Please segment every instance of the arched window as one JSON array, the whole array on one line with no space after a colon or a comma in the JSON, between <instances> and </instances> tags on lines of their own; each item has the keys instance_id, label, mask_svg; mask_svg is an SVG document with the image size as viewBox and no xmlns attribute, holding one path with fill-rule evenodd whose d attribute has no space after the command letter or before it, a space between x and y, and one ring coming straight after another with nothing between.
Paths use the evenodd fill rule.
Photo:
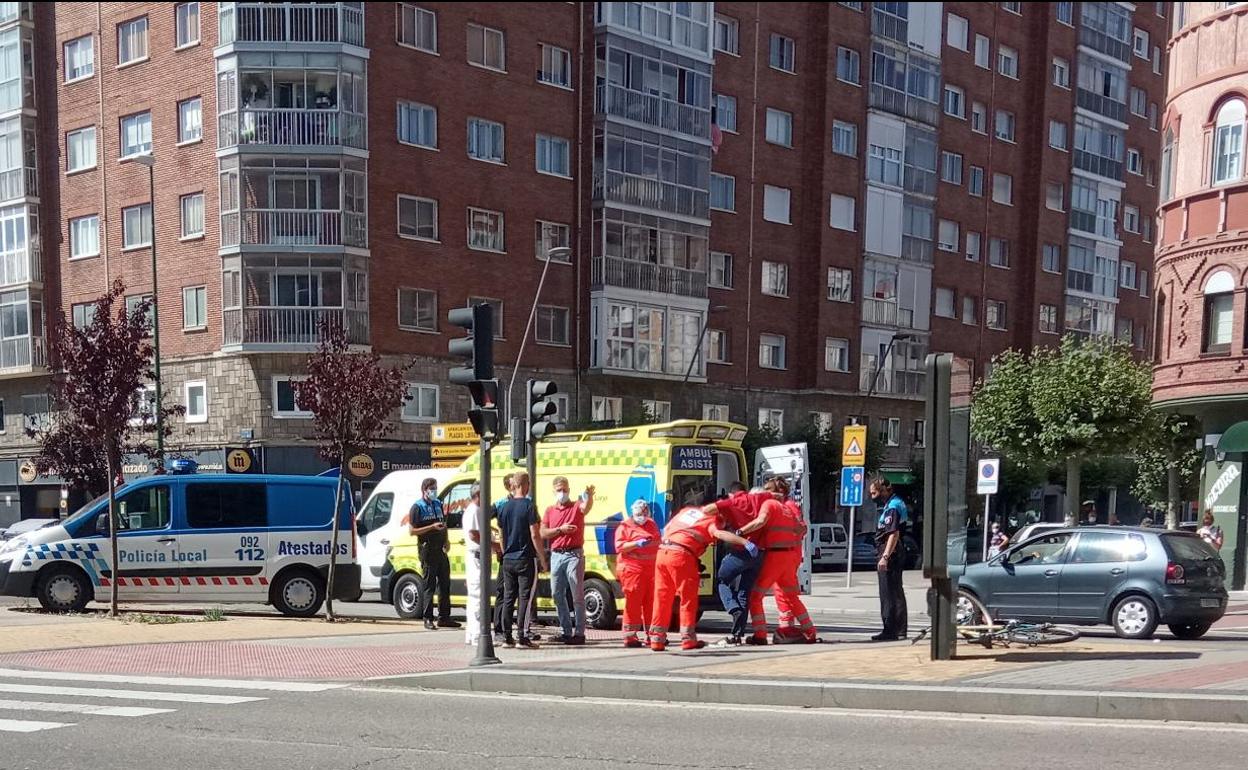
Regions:
<instances>
[{"instance_id":1,"label":"arched window","mask_svg":"<svg viewBox=\"0 0 1248 770\"><path fill-rule=\"evenodd\" d=\"M1174 156L1174 127L1167 127L1164 137L1161 159L1160 184L1160 200L1164 202L1171 199L1173 192Z\"/></svg>"},{"instance_id":2,"label":"arched window","mask_svg":"<svg viewBox=\"0 0 1248 770\"><path fill-rule=\"evenodd\" d=\"M1205 314L1203 352L1212 353L1229 353L1232 336L1235 281L1231 273L1225 270L1217 270L1206 279L1203 290Z\"/></svg>"},{"instance_id":3,"label":"arched window","mask_svg":"<svg viewBox=\"0 0 1248 770\"><path fill-rule=\"evenodd\" d=\"M1242 157L1244 125L1246 114L1244 102L1238 99L1231 99L1223 104L1217 114L1214 138L1213 171L1213 184L1223 184L1240 180L1242 174Z\"/></svg>"}]
</instances>

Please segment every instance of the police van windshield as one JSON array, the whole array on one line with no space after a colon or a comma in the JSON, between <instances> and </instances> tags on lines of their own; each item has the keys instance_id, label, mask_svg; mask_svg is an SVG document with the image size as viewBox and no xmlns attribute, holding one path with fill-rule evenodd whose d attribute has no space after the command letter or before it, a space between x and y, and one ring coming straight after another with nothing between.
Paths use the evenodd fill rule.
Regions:
<instances>
[{"instance_id":1,"label":"police van windshield","mask_svg":"<svg viewBox=\"0 0 1248 770\"><path fill-rule=\"evenodd\" d=\"M735 452L719 450L704 446L678 446L673 449L672 459L671 504L674 511L686 506L699 506L708 504L728 494L728 485L743 480L739 460Z\"/></svg>"}]
</instances>

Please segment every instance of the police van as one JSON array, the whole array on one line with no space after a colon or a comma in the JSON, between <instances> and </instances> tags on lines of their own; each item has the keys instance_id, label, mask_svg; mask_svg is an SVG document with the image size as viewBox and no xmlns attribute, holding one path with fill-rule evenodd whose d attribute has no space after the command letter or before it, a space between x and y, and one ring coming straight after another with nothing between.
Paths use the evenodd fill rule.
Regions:
<instances>
[{"instance_id":1,"label":"police van","mask_svg":"<svg viewBox=\"0 0 1248 770\"><path fill-rule=\"evenodd\" d=\"M325 600L332 536L332 516L337 480L333 478L269 475L197 475L192 472L149 477L128 483L116 492L119 521L117 569L111 564L107 496L97 498L57 525L30 532L0 545L0 595L35 597L46 611L81 611L91 600L105 600L115 579L119 600L269 603L286 616L314 616ZM359 569L356 563L350 495L345 495L340 509L335 598L348 598L359 592Z\"/></svg>"}]
</instances>

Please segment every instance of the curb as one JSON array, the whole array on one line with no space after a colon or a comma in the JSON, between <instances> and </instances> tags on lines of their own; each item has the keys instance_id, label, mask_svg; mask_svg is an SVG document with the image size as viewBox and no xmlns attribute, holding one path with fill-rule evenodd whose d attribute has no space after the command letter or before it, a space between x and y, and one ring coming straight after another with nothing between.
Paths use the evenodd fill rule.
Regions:
<instances>
[{"instance_id":1,"label":"curb","mask_svg":"<svg viewBox=\"0 0 1248 770\"><path fill-rule=\"evenodd\" d=\"M487 670L469 669L369 680L365 686L468 692L740 705L906 711L973 713L995 715L1248 724L1248 696L1194 693L1072 690L934 685L833 682L799 682L779 680L657 676L497 669Z\"/></svg>"}]
</instances>

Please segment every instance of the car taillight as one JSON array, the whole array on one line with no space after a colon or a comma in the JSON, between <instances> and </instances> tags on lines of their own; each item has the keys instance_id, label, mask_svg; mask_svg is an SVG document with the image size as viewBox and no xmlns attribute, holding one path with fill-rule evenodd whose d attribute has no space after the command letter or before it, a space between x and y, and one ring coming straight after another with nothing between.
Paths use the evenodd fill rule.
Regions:
<instances>
[{"instance_id":1,"label":"car taillight","mask_svg":"<svg viewBox=\"0 0 1248 770\"><path fill-rule=\"evenodd\" d=\"M1185 580L1184 576L1185 572L1182 565L1174 562L1168 562L1166 569L1166 584L1184 584Z\"/></svg>"},{"instance_id":2,"label":"car taillight","mask_svg":"<svg viewBox=\"0 0 1248 770\"><path fill-rule=\"evenodd\" d=\"M821 557L821 549L817 548L816 548L814 552L814 558L816 558L817 559Z\"/></svg>"}]
</instances>

